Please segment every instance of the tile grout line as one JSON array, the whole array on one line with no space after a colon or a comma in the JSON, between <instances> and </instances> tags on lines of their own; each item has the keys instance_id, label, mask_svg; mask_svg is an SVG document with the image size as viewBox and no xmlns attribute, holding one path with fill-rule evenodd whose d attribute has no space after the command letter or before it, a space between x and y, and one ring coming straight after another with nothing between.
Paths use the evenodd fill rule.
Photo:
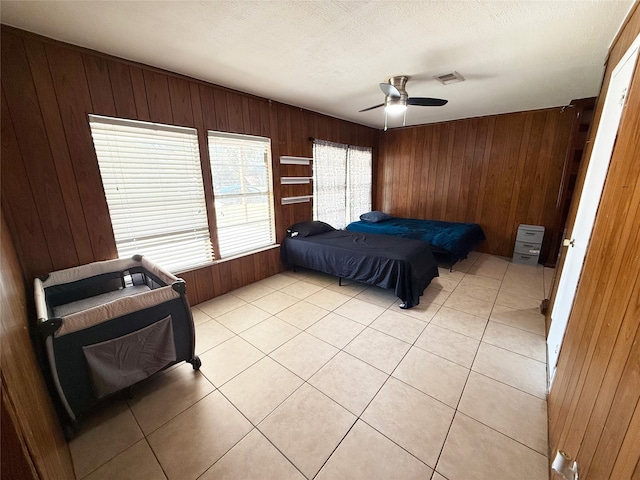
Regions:
<instances>
[{"instance_id":1,"label":"tile grout line","mask_svg":"<svg viewBox=\"0 0 640 480\"><path fill-rule=\"evenodd\" d=\"M487 321L483 330L483 333L468 371L460 396L456 405L453 417L446 434L441 448L435 463L434 470L435 472L440 460L450 434L452 426L459 411L458 407L459 407L471 374L473 366L477 357L478 352L488 325L490 316L492 312L495 305L495 299L494 302L487 318ZM504 275L500 282L501 286L504 279ZM465 276L469 274L468 271ZM505 273L506 275L506 268Z\"/></svg>"},{"instance_id":2,"label":"tile grout line","mask_svg":"<svg viewBox=\"0 0 640 480\"><path fill-rule=\"evenodd\" d=\"M300 330L300 331L280 345L268 353L262 351L250 342L244 339L240 334L247 330L248 330L272 317L280 318L275 314L264 311L269 314L269 317L246 329L238 333L232 332L233 336L218 344L211 347L205 351L198 353L201 354L206 353L236 336L258 350L263 355L260 359L252 363L241 371L236 374L218 387L210 381L208 377L202 373L203 377L214 387L213 391L208 393L186 409L178 413L162 425L154 430L154 432L183 413L187 410L201 401L217 390L220 391L221 396L232 405L235 410L236 410L264 437L292 464L297 471L300 471L286 455L284 455L258 427L258 425L267 418L306 383L320 393L343 408L351 413L351 412L338 402L318 389L306 380L300 377L272 357L270 355L290 341L299 336L303 332L307 333L314 338L335 348L335 346L316 336L308 332L307 329L314 325L327 316L325 315L305 329L301 329L295 325L291 324L285 320L279 319ZM261 421L254 425L234 403L222 392L220 388L265 358L265 357L269 357L270 359L290 372L303 382L281 402L272 409ZM355 416L356 420L355 421L340 440L329 456L324 462L314 477L318 475L319 473L342 443L352 429L359 420L366 424L384 437L403 450L411 455L423 464L430 468L430 466L409 452L403 447L391 439L371 425L362 419L362 415L375 399L382 389L388 383L389 379L411 350L414 347L432 354L458 365L456 362L424 349L416 345L417 340L423 335L427 327L430 325L437 314L444 305L439 305L435 312L427 322L419 318L408 315L403 312L395 312L392 308L395 304L392 304L384 309L382 313L378 315L368 324L357 323L365 327L358 333L341 348L337 348L337 352L334 354L313 373L309 376L309 380L315 375L341 352L343 352L351 357L356 359L377 370L381 371L379 368L366 361L361 359L347 351L345 349L354 342L355 339L359 337L362 332L369 328L391 338L393 338L403 342L409 345L409 349L405 353L393 369L390 374L383 372L387 377L364 408L360 414ZM437 459L435 463L437 465L439 461L450 433L453 422L458 412L463 415L508 438L526 447L536 453L541 454L538 451L500 431L466 414L458 409L472 371L477 374L491 379L537 399L544 400L537 396L513 386L473 370L472 369L477 357L479 349L482 343L485 343L494 347L520 356L529 359L542 363L535 359L528 356L484 341L484 337L486 333L489 324L490 318L497 303L495 299L484 327L480 340L478 340L473 337L451 330L446 327L440 326L440 327L478 341L478 347L477 347L470 367L467 369L468 371L462 391L455 408L453 408L454 412L448 431L444 438L444 442ZM424 327L420 331L415 340L411 343L405 341L383 331L378 330L374 327L371 326L384 312L389 311L396 313L400 313L410 318L424 323ZM207 467L203 473L198 475L198 479L209 469L228 454L230 450L231 450L247 436L254 429L250 429L248 433L243 436L221 455L211 466ZM148 440L148 436L143 432L142 433L145 441L152 452L162 470L164 475L166 476L166 472L165 472ZM366 289L353 296L349 295L350 299L329 311L329 313L334 313L342 317L342 315L336 313L334 311L352 299L356 299ZM133 446L133 444L126 449L118 453L88 474L84 478L111 461L116 457ZM394 377L394 379L403 383L423 394L443 404L449 406L439 400L424 392ZM207 323L211 320L218 322L223 328L228 329L218 321L216 317L212 317L204 311L199 309L199 310L210 319L201 324ZM134 418L139 429L142 431L142 429L130 406L129 401L125 400L126 404ZM253 303L236 296L240 300L245 303L225 313L228 313L247 304L252 305ZM468 275L474 275L468 272L481 256L481 255L475 259L473 263L466 272L463 272L463 278ZM505 277L508 270L508 265L503 275L498 292L500 292L504 283ZM327 289L335 292L335 290L329 289L329 285L324 285L319 291ZM384 308L374 303L358 298L358 300L363 301ZM296 303L306 300L295 297ZM432 478L436 472L435 465L432 470ZM523 329L519 329L532 334L536 334ZM460 280L454 289L457 288L462 280ZM273 289L274 292L282 290L280 289ZM295 281L306 281L303 279L299 279ZM354 321L347 317L343 317L349 320ZM233 295L232 291L227 293ZM270 292L264 296L274 293ZM255 300L258 300L263 297L259 297ZM505 325L512 326L508 324L502 324ZM461 365L463 368L467 368ZM193 308L198 308L194 306ZM138 442L136 441L134 445ZM515 328L519 327L511 327Z\"/></svg>"},{"instance_id":3,"label":"tile grout line","mask_svg":"<svg viewBox=\"0 0 640 480\"><path fill-rule=\"evenodd\" d=\"M467 381L465 383L465 387L463 388L463 392L456 408L456 415L459 411L460 414L465 416L498 433L529 449L530 450L547 458L547 456L539 452L533 448L527 445L505 433L498 430L489 425L487 425L481 421L459 410L458 408L466 387L467 382L469 377L467 377ZM507 386L545 402L546 404L546 399L547 398L543 399L538 396L522 390L518 388L473 370L472 369L475 362L475 356L470 371L469 376L472 371L475 373L491 379L500 383ZM512 352L511 350L500 347L487 342L484 342L495 347L521 356L536 361L538 361L525 355L520 354L517 352ZM484 334L489 323L491 314L492 314L496 304L494 300L494 305L493 305L480 343L481 344L484 340ZM503 277L499 291L501 290L504 281L504 277ZM508 268L508 266L506 271L505 269L505 277ZM477 356L477 350L476 352L476 358ZM479 351L480 344L478 349ZM449 434L448 432L447 438ZM445 441L446 444L446 438Z\"/></svg>"},{"instance_id":4,"label":"tile grout line","mask_svg":"<svg viewBox=\"0 0 640 480\"><path fill-rule=\"evenodd\" d=\"M358 358L343 349L352 343L354 339L358 337L366 328L371 328L376 329L374 327L370 327L371 324L385 312L391 309L393 304L388 307L379 315L371 321L368 325L364 325L364 328L342 348L338 348L337 352L312 374L309 378L310 379L316 374L323 368L341 352L342 352L352 357L381 372L387 375L387 377L383 383L372 397L364 408L360 415L356 415L356 420L338 443L329 456L325 461L316 474L317 475L322 469L332 456L333 454L341 444L358 420L360 420L365 423L393 443L419 461L423 464L432 469L432 476L435 471L435 465L433 468L407 450L403 447L391 439L381 432L380 432L361 418L362 413L364 413L371 403L391 377L393 372L394 372L402 361L410 351L412 347L414 347L417 340L422 335L433 318L435 316L442 306L441 304L438 308L434 314L429 321L425 322L412 316L404 314L403 312L396 312L402 314L408 317L425 323L425 325L417 336L413 343L406 342L402 339L397 339L411 346L405 353L391 373L389 374L380 370L380 369L363 360ZM325 396L330 400L334 402L349 413L353 414L352 412L339 402L329 396L320 390L312 384L307 380L303 379L293 372L290 372L295 375L304 382L290 394L281 402L274 408L270 411L268 415L255 425L242 413L230 399L226 397L220 389L223 385L217 388L224 397L228 401L243 415L243 417L247 419L251 425L252 425L273 445L271 441L258 427L259 424L263 422L267 418L289 398L297 391L306 383L320 393ZM321 318L308 327L297 334L296 336L300 335L303 331L307 333L317 339L325 343L329 343L322 339L312 334L313 333L306 332L306 330L317 323L323 319L326 315ZM290 371L286 366L282 365L276 360L269 355L274 352L277 348L270 352L271 353L265 355L289 371ZM289 462L293 464L293 462L282 452L278 448L278 450ZM439 400L434 398L427 394L416 389L418 391L441 403L443 403ZM343 305L343 303L334 309L329 311L329 313L335 313L336 309ZM390 335L385 332L380 332L379 332L392 338L398 338ZM230 379L225 384L232 380L234 378L242 373L241 371L237 375ZM258 362L256 362L249 367L243 371L243 372L252 366ZM354 321L346 317L342 317L348 320ZM415 387L407 384L410 387L415 389ZM301 301L305 299L300 299L297 301ZM222 458L223 457L219 457L218 461ZM336 349L335 345L331 345ZM355 296L350 299L356 298ZM343 315L335 314L337 315L341 316ZM238 336L240 334L234 334ZM444 402L443 405L447 405ZM273 446L277 449L275 445ZM210 469L213 465L209 467ZM279 348L283 345L281 345L278 348ZM263 359L257 360L259 361ZM217 461L213 464L217 463ZM290 341L291 339L287 340ZM454 415L455 417L455 410ZM328 287L323 287L326 288ZM322 308L324 307L319 307ZM395 310L390 310L393 311ZM358 323L360 322L355 322ZM253 327L248 327L251 328ZM294 338L296 337L291 337ZM420 347L415 347L418 348ZM453 416L452 419L453 421ZM446 441L446 436L445 439Z\"/></svg>"}]
</instances>

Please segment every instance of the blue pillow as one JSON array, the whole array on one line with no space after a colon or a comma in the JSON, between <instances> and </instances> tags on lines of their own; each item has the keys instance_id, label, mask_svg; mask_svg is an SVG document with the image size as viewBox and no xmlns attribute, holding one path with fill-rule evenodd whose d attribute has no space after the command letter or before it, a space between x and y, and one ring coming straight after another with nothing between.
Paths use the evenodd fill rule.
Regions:
<instances>
[{"instance_id":1,"label":"blue pillow","mask_svg":"<svg viewBox=\"0 0 640 480\"><path fill-rule=\"evenodd\" d=\"M382 212L378 211L371 211L360 216L360 220L365 222L376 223L392 219L392 216Z\"/></svg>"},{"instance_id":2,"label":"blue pillow","mask_svg":"<svg viewBox=\"0 0 640 480\"><path fill-rule=\"evenodd\" d=\"M332 231L335 231L335 228L328 224L324 222L318 221L309 221L307 222L300 222L295 224L291 226L287 229L287 236L292 237L297 237L295 236L304 237Z\"/></svg>"}]
</instances>

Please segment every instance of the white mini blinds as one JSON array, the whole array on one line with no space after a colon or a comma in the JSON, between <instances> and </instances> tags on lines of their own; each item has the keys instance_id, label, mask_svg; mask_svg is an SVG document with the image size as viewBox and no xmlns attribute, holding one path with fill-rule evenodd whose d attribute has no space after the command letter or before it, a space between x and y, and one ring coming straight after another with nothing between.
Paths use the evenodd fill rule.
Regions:
<instances>
[{"instance_id":1,"label":"white mini blinds","mask_svg":"<svg viewBox=\"0 0 640 480\"><path fill-rule=\"evenodd\" d=\"M208 136L209 153L212 173L218 242L220 257L224 258L248 252L275 244L271 162L271 144L269 138L209 131Z\"/></svg>"},{"instance_id":2,"label":"white mini blinds","mask_svg":"<svg viewBox=\"0 0 640 480\"><path fill-rule=\"evenodd\" d=\"M195 129L144 122L89 115L90 125L112 223L118 253L121 258L141 253L172 272L183 270L213 261L213 252L208 226L197 136Z\"/></svg>"}]
</instances>

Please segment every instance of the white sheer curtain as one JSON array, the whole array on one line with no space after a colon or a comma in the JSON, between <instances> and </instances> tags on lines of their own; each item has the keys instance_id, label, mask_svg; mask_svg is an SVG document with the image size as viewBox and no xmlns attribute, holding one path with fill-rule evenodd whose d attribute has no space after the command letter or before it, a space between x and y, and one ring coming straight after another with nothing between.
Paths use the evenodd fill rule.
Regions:
<instances>
[{"instance_id":1,"label":"white sheer curtain","mask_svg":"<svg viewBox=\"0 0 640 480\"><path fill-rule=\"evenodd\" d=\"M371 148L349 146L347 162L348 167L347 188L347 224L359 220L359 216L364 213L371 211L372 185L372 152Z\"/></svg>"},{"instance_id":2,"label":"white sheer curtain","mask_svg":"<svg viewBox=\"0 0 640 480\"><path fill-rule=\"evenodd\" d=\"M316 140L314 144L313 157L313 167L314 202L313 215L315 220L320 220L330 224L337 229L343 229L350 222L358 219L359 215L371 210L372 152L370 148L354 147L347 145Z\"/></svg>"}]
</instances>

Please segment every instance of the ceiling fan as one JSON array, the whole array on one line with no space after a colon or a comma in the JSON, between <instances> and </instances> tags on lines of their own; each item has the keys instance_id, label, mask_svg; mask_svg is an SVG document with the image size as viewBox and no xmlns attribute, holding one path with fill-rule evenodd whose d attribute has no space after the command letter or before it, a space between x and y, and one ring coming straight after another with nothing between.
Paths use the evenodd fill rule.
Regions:
<instances>
[{"instance_id":1,"label":"ceiling fan","mask_svg":"<svg viewBox=\"0 0 640 480\"><path fill-rule=\"evenodd\" d=\"M385 102L381 104L375 105L359 111L364 112L385 106L385 123L384 130L387 131L387 114L395 114L404 113L403 127L406 122L406 110L409 105L424 106L444 106L449 100L424 97L409 97L405 87L409 77L407 76L394 76L389 78L387 83L379 83L380 88L385 95Z\"/></svg>"}]
</instances>

